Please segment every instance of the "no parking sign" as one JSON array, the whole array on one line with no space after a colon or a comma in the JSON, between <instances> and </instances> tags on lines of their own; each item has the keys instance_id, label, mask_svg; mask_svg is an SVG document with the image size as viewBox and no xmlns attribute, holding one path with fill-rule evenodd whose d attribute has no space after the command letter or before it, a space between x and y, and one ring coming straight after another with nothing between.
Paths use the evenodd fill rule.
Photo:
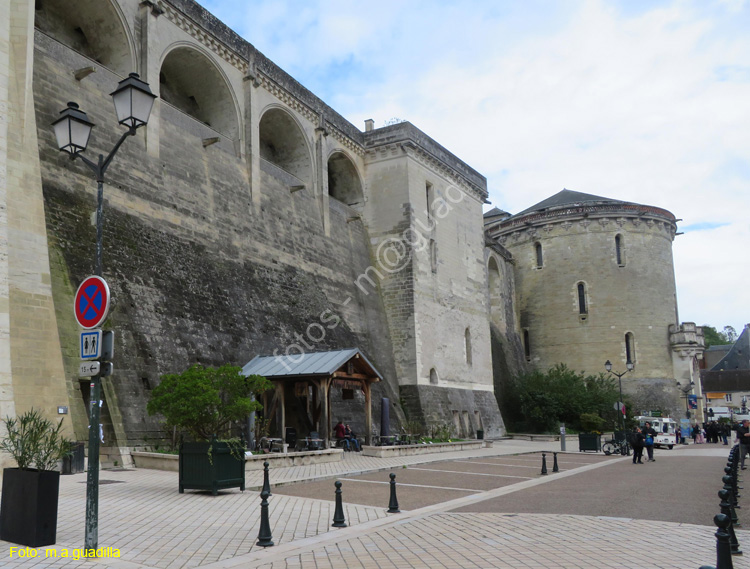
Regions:
<instances>
[{"instance_id":1,"label":"no parking sign","mask_svg":"<svg viewBox=\"0 0 750 569\"><path fill-rule=\"evenodd\" d=\"M75 317L80 326L86 329L96 328L106 320L110 304L110 293L109 288L105 280L98 276L88 276L81 284L76 293L74 303L74 311Z\"/></svg>"}]
</instances>

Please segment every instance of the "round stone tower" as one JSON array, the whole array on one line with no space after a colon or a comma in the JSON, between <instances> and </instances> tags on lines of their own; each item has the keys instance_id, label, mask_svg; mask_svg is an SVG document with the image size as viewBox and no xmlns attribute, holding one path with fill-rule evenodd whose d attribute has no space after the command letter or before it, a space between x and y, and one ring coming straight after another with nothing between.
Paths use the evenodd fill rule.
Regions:
<instances>
[{"instance_id":1,"label":"round stone tower","mask_svg":"<svg viewBox=\"0 0 750 569\"><path fill-rule=\"evenodd\" d=\"M558 363L589 374L604 372L605 361L610 360L615 371L625 371L628 359L635 364L635 371L623 377L623 389L633 390L641 384L663 383L663 387L673 387L675 383L670 325L679 329L672 250L677 222L673 214L661 208L616 200L567 190L563 191L515 215L488 223L488 234L513 254L520 325L526 359L537 369L544 370Z\"/></svg>"}]
</instances>

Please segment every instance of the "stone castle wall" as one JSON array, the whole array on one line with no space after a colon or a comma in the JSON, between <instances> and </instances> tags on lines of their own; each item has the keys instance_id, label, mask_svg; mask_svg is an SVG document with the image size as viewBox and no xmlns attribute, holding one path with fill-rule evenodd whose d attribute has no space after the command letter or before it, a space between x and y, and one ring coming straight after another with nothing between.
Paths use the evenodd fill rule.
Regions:
<instances>
[{"instance_id":1,"label":"stone castle wall","mask_svg":"<svg viewBox=\"0 0 750 569\"><path fill-rule=\"evenodd\" d=\"M373 387L374 421L381 396L390 397L393 428L403 419L398 386L430 383L429 370L440 369L438 386L451 401L467 434L486 423L500 429L502 424L492 392L489 319L480 207L487 191L484 178L409 123L362 133L196 4L187 0L159 3L85 1L63 10L60 0L48 0L36 14L38 28L34 34L33 98L36 127L31 145L40 158L38 214L42 216L42 189L50 264L48 289L54 294L58 336L58 385L68 398L77 438L86 439L88 386L76 377L78 329L70 309L77 284L93 271L95 182L88 168L58 152L50 124L69 99L77 102L95 124L87 156L111 149L119 136L109 93L128 72L137 69L158 96L149 123L122 146L106 175L103 266L115 301L108 326L116 331L115 375L103 380L105 444L117 451L164 436L156 419L146 416L145 405L161 374L180 371L193 363L242 365L258 354L307 352L359 346L386 379ZM407 264L395 271L383 264L381 243L401 238L424 213L425 182L431 181L438 195L455 185L456 208L434 229L439 271L432 273L424 250L411 250ZM361 401L343 402L334 394L334 412L363 433L356 409ZM472 350L467 358L465 332L469 327Z\"/></svg>"}]
</instances>

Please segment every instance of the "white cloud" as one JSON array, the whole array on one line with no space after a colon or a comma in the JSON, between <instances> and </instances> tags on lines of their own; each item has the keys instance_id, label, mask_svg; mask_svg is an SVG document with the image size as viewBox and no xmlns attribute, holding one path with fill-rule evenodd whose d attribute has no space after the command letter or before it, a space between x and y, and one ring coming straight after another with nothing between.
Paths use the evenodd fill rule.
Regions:
<instances>
[{"instance_id":1,"label":"white cloud","mask_svg":"<svg viewBox=\"0 0 750 569\"><path fill-rule=\"evenodd\" d=\"M494 205L516 212L565 188L664 207L689 225L707 222L729 224L713 230L693 232L677 238L674 248L681 318L722 327L729 323L739 330L750 317L742 283L748 282L747 263L731 258L750 246L747 217L750 203L750 2L733 0L713 2L679 0L651 4L589 0L561 3L384 1L376 3L338 2L204 2L224 21L237 23L236 30L361 129L364 118L374 118L377 127L393 116L409 120L486 176Z\"/></svg>"}]
</instances>

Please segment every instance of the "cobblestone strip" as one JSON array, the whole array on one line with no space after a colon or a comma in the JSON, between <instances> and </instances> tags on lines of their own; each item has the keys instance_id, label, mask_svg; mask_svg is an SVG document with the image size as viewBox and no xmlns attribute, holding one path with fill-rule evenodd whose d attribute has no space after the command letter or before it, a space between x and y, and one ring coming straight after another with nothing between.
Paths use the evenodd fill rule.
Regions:
<instances>
[{"instance_id":1,"label":"cobblestone strip","mask_svg":"<svg viewBox=\"0 0 750 569\"><path fill-rule=\"evenodd\" d=\"M645 567L667 569L682 569L715 563L715 541L712 527L660 522L656 533L652 521L580 516L533 514L460 514L440 513L383 529L340 542L326 544L310 551L268 563L248 564L242 567L261 567L265 569L355 569L517 569L521 568L600 569L641 569ZM750 568L750 560L734 556L734 568L742 569ZM740 542L750 542L750 531L737 531ZM648 540L637 536L651 536Z\"/></svg>"}]
</instances>

